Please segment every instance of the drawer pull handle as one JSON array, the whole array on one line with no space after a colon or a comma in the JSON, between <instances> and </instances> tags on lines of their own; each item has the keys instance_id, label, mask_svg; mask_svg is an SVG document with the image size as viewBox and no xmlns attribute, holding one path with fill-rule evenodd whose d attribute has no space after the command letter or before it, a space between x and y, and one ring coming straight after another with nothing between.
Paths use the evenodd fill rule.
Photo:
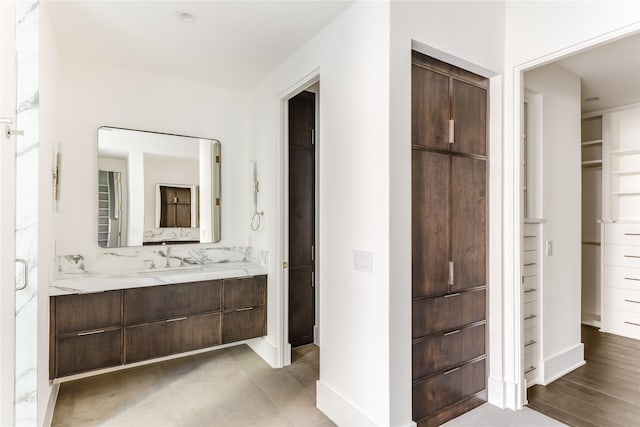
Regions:
<instances>
[{"instance_id":1,"label":"drawer pull handle","mask_svg":"<svg viewBox=\"0 0 640 427\"><path fill-rule=\"evenodd\" d=\"M530 266L536 265L536 263L534 262L530 262L532 263L525 263L524 265L525 267Z\"/></svg>"},{"instance_id":2,"label":"drawer pull handle","mask_svg":"<svg viewBox=\"0 0 640 427\"><path fill-rule=\"evenodd\" d=\"M452 293L454 294L450 294L444 295L444 298L448 298L455 297L460 295L460 293Z\"/></svg>"},{"instance_id":3,"label":"drawer pull handle","mask_svg":"<svg viewBox=\"0 0 640 427\"><path fill-rule=\"evenodd\" d=\"M186 317L179 317L177 318L167 319L166 322L172 322L185 320L188 318Z\"/></svg>"},{"instance_id":4,"label":"drawer pull handle","mask_svg":"<svg viewBox=\"0 0 640 427\"><path fill-rule=\"evenodd\" d=\"M537 369L535 368L537 367L532 366L526 370L525 373L526 374L527 374Z\"/></svg>"},{"instance_id":5,"label":"drawer pull handle","mask_svg":"<svg viewBox=\"0 0 640 427\"><path fill-rule=\"evenodd\" d=\"M448 283L449 287L450 287L454 285L454 263L455 262L451 261L448 263L449 273Z\"/></svg>"},{"instance_id":6,"label":"drawer pull handle","mask_svg":"<svg viewBox=\"0 0 640 427\"><path fill-rule=\"evenodd\" d=\"M460 332L459 328L458 330L451 331L443 334L444 336L448 336L456 334Z\"/></svg>"},{"instance_id":7,"label":"drawer pull handle","mask_svg":"<svg viewBox=\"0 0 640 427\"><path fill-rule=\"evenodd\" d=\"M534 340L530 340L528 343L524 344L524 347L530 346L531 345L536 344L536 341Z\"/></svg>"},{"instance_id":8,"label":"drawer pull handle","mask_svg":"<svg viewBox=\"0 0 640 427\"><path fill-rule=\"evenodd\" d=\"M639 278L625 277L624 278L625 280L640 281L640 279Z\"/></svg>"},{"instance_id":9,"label":"drawer pull handle","mask_svg":"<svg viewBox=\"0 0 640 427\"><path fill-rule=\"evenodd\" d=\"M530 315L524 318L524 320L527 320L532 319L536 317L537 316L533 314L531 315Z\"/></svg>"},{"instance_id":10,"label":"drawer pull handle","mask_svg":"<svg viewBox=\"0 0 640 427\"><path fill-rule=\"evenodd\" d=\"M623 300L626 302L640 304L640 301L631 300L627 299Z\"/></svg>"},{"instance_id":11,"label":"drawer pull handle","mask_svg":"<svg viewBox=\"0 0 640 427\"><path fill-rule=\"evenodd\" d=\"M624 233L625 236L640 236L640 233Z\"/></svg>"},{"instance_id":12,"label":"drawer pull handle","mask_svg":"<svg viewBox=\"0 0 640 427\"><path fill-rule=\"evenodd\" d=\"M248 308L236 309L236 312L239 312L252 310L255 308L253 307L246 307Z\"/></svg>"},{"instance_id":13,"label":"drawer pull handle","mask_svg":"<svg viewBox=\"0 0 640 427\"><path fill-rule=\"evenodd\" d=\"M532 288L528 288L530 289L526 289L525 288L524 293L528 293L536 291L538 289Z\"/></svg>"},{"instance_id":14,"label":"drawer pull handle","mask_svg":"<svg viewBox=\"0 0 640 427\"><path fill-rule=\"evenodd\" d=\"M640 256L636 255L624 255L625 258L636 258L640 259Z\"/></svg>"},{"instance_id":15,"label":"drawer pull handle","mask_svg":"<svg viewBox=\"0 0 640 427\"><path fill-rule=\"evenodd\" d=\"M461 368L457 367L452 369L451 369L444 372L443 375L447 375L454 372L459 370Z\"/></svg>"},{"instance_id":16,"label":"drawer pull handle","mask_svg":"<svg viewBox=\"0 0 640 427\"><path fill-rule=\"evenodd\" d=\"M103 330L96 330L98 331L94 331L78 333L77 336L85 336L89 335L100 334L106 332Z\"/></svg>"},{"instance_id":17,"label":"drawer pull handle","mask_svg":"<svg viewBox=\"0 0 640 427\"><path fill-rule=\"evenodd\" d=\"M626 321L623 323L635 326L639 326L640 328L640 324L638 323L636 323L632 322Z\"/></svg>"}]
</instances>

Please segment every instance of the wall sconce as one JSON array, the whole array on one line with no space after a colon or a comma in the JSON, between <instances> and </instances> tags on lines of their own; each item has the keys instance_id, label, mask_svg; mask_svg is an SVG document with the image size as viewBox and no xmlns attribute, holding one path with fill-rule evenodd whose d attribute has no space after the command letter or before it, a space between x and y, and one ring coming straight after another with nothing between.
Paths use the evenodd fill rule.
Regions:
<instances>
[{"instance_id":1,"label":"wall sconce","mask_svg":"<svg viewBox=\"0 0 640 427\"><path fill-rule=\"evenodd\" d=\"M258 211L258 194L260 190L259 183L257 175L257 161L252 161L250 165L251 171L251 177L253 209L253 213L251 221L251 231L262 231L264 228L264 211Z\"/></svg>"},{"instance_id":2,"label":"wall sconce","mask_svg":"<svg viewBox=\"0 0 640 427\"><path fill-rule=\"evenodd\" d=\"M62 145L57 143L54 152L54 161L52 178L53 182L53 196L55 207L57 212L62 212L63 205L61 188L62 180Z\"/></svg>"}]
</instances>

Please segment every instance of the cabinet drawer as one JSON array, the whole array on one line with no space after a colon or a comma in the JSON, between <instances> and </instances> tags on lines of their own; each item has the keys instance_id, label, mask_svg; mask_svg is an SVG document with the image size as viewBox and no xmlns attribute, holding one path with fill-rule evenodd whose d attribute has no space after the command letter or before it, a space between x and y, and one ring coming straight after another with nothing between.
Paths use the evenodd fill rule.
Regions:
<instances>
[{"instance_id":1,"label":"cabinet drawer","mask_svg":"<svg viewBox=\"0 0 640 427\"><path fill-rule=\"evenodd\" d=\"M524 237L523 242L523 249L526 251L532 251L537 250L537 237Z\"/></svg>"},{"instance_id":2,"label":"cabinet drawer","mask_svg":"<svg viewBox=\"0 0 640 427\"><path fill-rule=\"evenodd\" d=\"M221 310L221 280L199 282L129 289L124 290L124 318L126 326L137 324L148 323L173 318L217 311Z\"/></svg>"},{"instance_id":3,"label":"cabinet drawer","mask_svg":"<svg viewBox=\"0 0 640 427\"><path fill-rule=\"evenodd\" d=\"M538 361L537 352L533 352L535 353L530 353L525 355L524 362L524 367L525 373L532 370L532 368L537 368L538 364Z\"/></svg>"},{"instance_id":4,"label":"cabinet drawer","mask_svg":"<svg viewBox=\"0 0 640 427\"><path fill-rule=\"evenodd\" d=\"M86 335L81 335L69 336L57 339L56 352L56 377L69 375L107 367L117 366L122 364L122 329L93 333Z\"/></svg>"},{"instance_id":5,"label":"cabinet drawer","mask_svg":"<svg viewBox=\"0 0 640 427\"><path fill-rule=\"evenodd\" d=\"M475 322L485 320L486 306L486 291L483 289L472 291L459 293L448 296L439 297L414 301L412 305L412 323L413 339L438 333L450 331Z\"/></svg>"},{"instance_id":6,"label":"cabinet drawer","mask_svg":"<svg viewBox=\"0 0 640 427\"><path fill-rule=\"evenodd\" d=\"M605 287L605 307L609 310L620 310L628 312L640 313L640 290L633 290L609 287Z\"/></svg>"},{"instance_id":7,"label":"cabinet drawer","mask_svg":"<svg viewBox=\"0 0 640 427\"><path fill-rule=\"evenodd\" d=\"M612 333L636 339L640 339L640 313L633 313L616 310L607 310L605 319L606 331Z\"/></svg>"},{"instance_id":8,"label":"cabinet drawer","mask_svg":"<svg viewBox=\"0 0 640 427\"><path fill-rule=\"evenodd\" d=\"M527 237L536 237L538 232L538 224L524 224L523 231L525 239Z\"/></svg>"},{"instance_id":9,"label":"cabinet drawer","mask_svg":"<svg viewBox=\"0 0 640 427\"><path fill-rule=\"evenodd\" d=\"M478 361L464 365L441 374L436 375L419 382L413 384L413 420L420 420L430 415L469 396L476 394L485 389L485 360L483 359Z\"/></svg>"},{"instance_id":10,"label":"cabinet drawer","mask_svg":"<svg viewBox=\"0 0 640 427\"><path fill-rule=\"evenodd\" d=\"M131 363L179 353L181 346L181 324L185 319L167 322L160 322L139 326L134 326L125 328L125 363Z\"/></svg>"},{"instance_id":11,"label":"cabinet drawer","mask_svg":"<svg viewBox=\"0 0 640 427\"><path fill-rule=\"evenodd\" d=\"M640 246L624 245L605 245L605 264L615 266L628 267L640 269Z\"/></svg>"},{"instance_id":12,"label":"cabinet drawer","mask_svg":"<svg viewBox=\"0 0 640 427\"><path fill-rule=\"evenodd\" d=\"M222 342L227 343L266 335L266 310L264 306L257 306L223 313L222 332Z\"/></svg>"},{"instance_id":13,"label":"cabinet drawer","mask_svg":"<svg viewBox=\"0 0 640 427\"><path fill-rule=\"evenodd\" d=\"M640 290L640 270L638 269L612 266L605 266L605 274L604 281L606 286Z\"/></svg>"},{"instance_id":14,"label":"cabinet drawer","mask_svg":"<svg viewBox=\"0 0 640 427\"><path fill-rule=\"evenodd\" d=\"M459 365L467 361L485 354L485 324L474 326L452 331L445 334L436 336L412 344L413 378L416 379L429 375L440 370Z\"/></svg>"},{"instance_id":15,"label":"cabinet drawer","mask_svg":"<svg viewBox=\"0 0 640 427\"><path fill-rule=\"evenodd\" d=\"M190 317L182 323L181 334L181 351L185 352L209 347L221 344L221 313L215 313L213 314L202 315Z\"/></svg>"},{"instance_id":16,"label":"cabinet drawer","mask_svg":"<svg viewBox=\"0 0 640 427\"><path fill-rule=\"evenodd\" d=\"M640 224L605 224L605 243L609 244L630 245L640 245Z\"/></svg>"},{"instance_id":17,"label":"cabinet drawer","mask_svg":"<svg viewBox=\"0 0 640 427\"><path fill-rule=\"evenodd\" d=\"M65 334L93 330L118 326L122 324L122 291L109 291L96 293L59 296L55 297L55 332L58 334Z\"/></svg>"},{"instance_id":18,"label":"cabinet drawer","mask_svg":"<svg viewBox=\"0 0 640 427\"><path fill-rule=\"evenodd\" d=\"M224 310L258 306L266 304L266 275L242 278L224 279Z\"/></svg>"},{"instance_id":19,"label":"cabinet drawer","mask_svg":"<svg viewBox=\"0 0 640 427\"><path fill-rule=\"evenodd\" d=\"M534 288L528 288L523 291L523 293L524 303L528 303L533 302L534 304L537 300L537 290Z\"/></svg>"}]
</instances>

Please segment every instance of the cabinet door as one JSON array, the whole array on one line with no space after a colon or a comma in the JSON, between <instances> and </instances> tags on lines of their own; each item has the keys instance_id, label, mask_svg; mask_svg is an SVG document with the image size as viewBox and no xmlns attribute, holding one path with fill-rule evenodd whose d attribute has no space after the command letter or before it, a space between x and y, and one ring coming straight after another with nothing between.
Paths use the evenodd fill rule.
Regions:
<instances>
[{"instance_id":1,"label":"cabinet door","mask_svg":"<svg viewBox=\"0 0 640 427\"><path fill-rule=\"evenodd\" d=\"M56 372L55 376L58 377L104 368L121 365L122 363L122 329L93 333L86 335L82 335L69 336L57 339Z\"/></svg>"},{"instance_id":2,"label":"cabinet door","mask_svg":"<svg viewBox=\"0 0 640 427\"><path fill-rule=\"evenodd\" d=\"M453 78L452 83L451 116L455 124L455 132L454 143L450 145L452 151L469 154L486 155L486 127L487 105L487 93L486 89Z\"/></svg>"},{"instance_id":3,"label":"cabinet door","mask_svg":"<svg viewBox=\"0 0 640 427\"><path fill-rule=\"evenodd\" d=\"M412 69L412 145L426 147L449 150L448 135L448 124L450 116L449 85L449 76L418 66L413 64Z\"/></svg>"},{"instance_id":4,"label":"cabinet door","mask_svg":"<svg viewBox=\"0 0 640 427\"><path fill-rule=\"evenodd\" d=\"M224 310L251 307L266 304L266 276L262 275L263 276L248 277L228 279L224 279Z\"/></svg>"},{"instance_id":5,"label":"cabinet door","mask_svg":"<svg viewBox=\"0 0 640 427\"><path fill-rule=\"evenodd\" d=\"M125 328L125 363L131 363L178 353L181 351L181 323L188 319L185 318L180 320L159 322L145 325L129 327Z\"/></svg>"},{"instance_id":6,"label":"cabinet door","mask_svg":"<svg viewBox=\"0 0 640 427\"><path fill-rule=\"evenodd\" d=\"M222 327L222 343L228 343L266 335L266 311L263 305L224 313Z\"/></svg>"},{"instance_id":7,"label":"cabinet door","mask_svg":"<svg viewBox=\"0 0 640 427\"><path fill-rule=\"evenodd\" d=\"M448 290L450 245L449 226L449 191L450 155L416 150L412 150L412 274L413 298L446 294Z\"/></svg>"},{"instance_id":8,"label":"cabinet door","mask_svg":"<svg viewBox=\"0 0 640 427\"><path fill-rule=\"evenodd\" d=\"M451 183L451 258L454 263L454 277L452 290L456 291L486 285L486 161L456 156L452 156Z\"/></svg>"},{"instance_id":9,"label":"cabinet door","mask_svg":"<svg viewBox=\"0 0 640 427\"><path fill-rule=\"evenodd\" d=\"M121 291L110 291L87 294L69 295L55 297L55 332L58 334L63 334L86 331L122 325L122 306Z\"/></svg>"},{"instance_id":10,"label":"cabinet door","mask_svg":"<svg viewBox=\"0 0 640 427\"><path fill-rule=\"evenodd\" d=\"M126 326L143 323L147 323L179 317L218 311L221 307L221 280L199 282L139 288L126 289L124 295L124 317Z\"/></svg>"}]
</instances>

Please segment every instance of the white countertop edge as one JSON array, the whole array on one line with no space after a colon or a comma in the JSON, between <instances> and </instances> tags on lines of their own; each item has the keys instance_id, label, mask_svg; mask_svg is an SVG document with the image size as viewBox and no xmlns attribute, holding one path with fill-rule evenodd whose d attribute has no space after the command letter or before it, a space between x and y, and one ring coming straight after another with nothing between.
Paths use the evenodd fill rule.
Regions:
<instances>
[{"instance_id":1,"label":"white countertop edge","mask_svg":"<svg viewBox=\"0 0 640 427\"><path fill-rule=\"evenodd\" d=\"M73 294L92 293L131 288L173 284L191 282L268 274L269 266L242 262L236 263L225 263L205 265L195 268L149 271L107 275L79 275L75 278L70 275L56 280L49 285L49 296L56 296Z\"/></svg>"}]
</instances>

